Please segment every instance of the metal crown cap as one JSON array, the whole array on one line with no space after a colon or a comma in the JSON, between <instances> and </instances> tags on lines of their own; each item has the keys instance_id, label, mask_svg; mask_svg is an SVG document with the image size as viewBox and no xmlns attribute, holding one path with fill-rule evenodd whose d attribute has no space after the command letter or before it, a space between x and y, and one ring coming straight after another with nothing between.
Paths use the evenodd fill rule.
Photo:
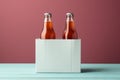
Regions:
<instances>
[{"instance_id":1,"label":"metal crown cap","mask_svg":"<svg viewBox=\"0 0 120 80\"><path fill-rule=\"evenodd\" d=\"M74 17L73 13L66 13L66 16L69 17Z\"/></svg>"},{"instance_id":2,"label":"metal crown cap","mask_svg":"<svg viewBox=\"0 0 120 80\"><path fill-rule=\"evenodd\" d=\"M44 16L51 17L52 17L52 14L50 13L44 13Z\"/></svg>"}]
</instances>

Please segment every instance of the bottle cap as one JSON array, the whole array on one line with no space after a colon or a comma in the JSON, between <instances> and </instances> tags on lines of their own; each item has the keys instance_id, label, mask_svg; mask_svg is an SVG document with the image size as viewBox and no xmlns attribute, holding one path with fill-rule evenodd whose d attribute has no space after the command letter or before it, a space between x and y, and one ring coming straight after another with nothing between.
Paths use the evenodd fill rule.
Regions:
<instances>
[{"instance_id":1,"label":"bottle cap","mask_svg":"<svg viewBox=\"0 0 120 80\"><path fill-rule=\"evenodd\" d=\"M52 17L52 14L50 13L44 13L44 16L48 17Z\"/></svg>"},{"instance_id":2,"label":"bottle cap","mask_svg":"<svg viewBox=\"0 0 120 80\"><path fill-rule=\"evenodd\" d=\"M74 17L73 13L66 13L66 16L69 17Z\"/></svg>"}]
</instances>

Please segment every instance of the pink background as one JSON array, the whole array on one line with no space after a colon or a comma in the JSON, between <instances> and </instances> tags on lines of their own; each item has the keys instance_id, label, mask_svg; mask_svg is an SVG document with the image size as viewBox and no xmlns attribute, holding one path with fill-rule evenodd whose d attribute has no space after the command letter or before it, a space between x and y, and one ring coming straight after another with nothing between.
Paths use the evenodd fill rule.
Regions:
<instances>
[{"instance_id":1,"label":"pink background","mask_svg":"<svg viewBox=\"0 0 120 80\"><path fill-rule=\"evenodd\" d=\"M79 34L79 36L82 40L82 62L85 63L120 63L120 0L0 0L0 62L35 62L35 42L34 44L35 38L39 38L43 25L43 13L46 12L50 12L54 15L52 19L54 23L54 28L56 32L57 36L57 38L61 38L62 37L62 33L64 29L65 17L65 13L68 12L73 12L75 16L75 18L76 28Z\"/></svg>"}]
</instances>

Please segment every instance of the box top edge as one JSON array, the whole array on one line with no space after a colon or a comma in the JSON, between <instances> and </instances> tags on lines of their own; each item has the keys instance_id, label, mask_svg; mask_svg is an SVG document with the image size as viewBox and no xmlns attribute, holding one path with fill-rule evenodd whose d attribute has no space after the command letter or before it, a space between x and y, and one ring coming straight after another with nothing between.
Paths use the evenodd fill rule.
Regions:
<instances>
[{"instance_id":1,"label":"box top edge","mask_svg":"<svg viewBox=\"0 0 120 80\"><path fill-rule=\"evenodd\" d=\"M80 39L43 39L37 38L34 40L42 40L49 41L56 40L54 41L61 40L82 40Z\"/></svg>"}]
</instances>

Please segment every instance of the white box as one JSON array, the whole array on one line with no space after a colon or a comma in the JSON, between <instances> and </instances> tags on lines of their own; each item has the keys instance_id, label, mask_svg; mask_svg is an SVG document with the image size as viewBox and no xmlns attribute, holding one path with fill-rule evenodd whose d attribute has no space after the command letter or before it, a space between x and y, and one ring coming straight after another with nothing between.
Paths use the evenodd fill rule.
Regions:
<instances>
[{"instance_id":1,"label":"white box","mask_svg":"<svg viewBox=\"0 0 120 80\"><path fill-rule=\"evenodd\" d=\"M35 62L36 72L80 72L81 70L80 71L81 55L81 39L68 40L62 39L54 39L50 40L52 39L46 40L40 39L36 39L35 44L35 48L36 58Z\"/></svg>"}]
</instances>

